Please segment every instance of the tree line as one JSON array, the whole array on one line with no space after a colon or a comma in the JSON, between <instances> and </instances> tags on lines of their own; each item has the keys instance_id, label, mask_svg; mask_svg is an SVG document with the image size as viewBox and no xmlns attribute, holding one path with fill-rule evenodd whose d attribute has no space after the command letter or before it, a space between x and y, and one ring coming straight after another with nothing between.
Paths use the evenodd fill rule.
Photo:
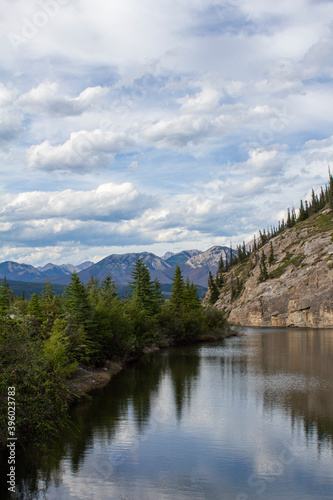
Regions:
<instances>
[{"instance_id":1,"label":"tree line","mask_svg":"<svg viewBox=\"0 0 333 500\"><path fill-rule=\"evenodd\" d=\"M72 396L68 381L79 367L99 367L108 359L124 359L134 356L148 346L165 346L199 341L212 335L224 336L226 327L226 320L223 312L203 307L197 293L196 286L183 276L179 265L175 269L170 300L165 300L162 294L160 282L156 279L152 280L147 265L139 258L135 263L132 270L129 296L124 300L118 295L116 284L110 275L100 282L92 276L87 284L82 283L77 273L73 273L62 297L53 292L52 286L48 280L41 295L33 294L30 299L16 296L11 290L6 279L2 280L0 288L0 441L5 442L6 434L6 400L7 386L15 386L17 394L17 436L22 445L33 438L38 443L47 441L68 419L68 402Z\"/></svg>"},{"instance_id":2,"label":"tree line","mask_svg":"<svg viewBox=\"0 0 333 500\"><path fill-rule=\"evenodd\" d=\"M327 206L333 209L333 177L329 169L329 181L324 188L322 186L318 196L312 188L310 201L304 200L300 200L299 210L297 215L294 207L287 209L287 216L286 220L279 221L277 226L272 226L266 230L259 230L259 239L254 235L252 244L246 247L245 242L241 245L238 245L234 251L230 244L229 258L224 261L221 254L217 272L215 277L209 271L208 284L208 301L210 305L215 304L219 297L225 283L225 279L224 274L232 269L236 265L249 261L253 266L252 259L253 255L256 265L258 257L258 251L268 242L270 242L270 251L268 259L262 250L260 260L260 271L258 281L261 282L266 281L269 277L267 265L271 266L275 259L272 239L286 230L304 221ZM242 279L238 275L235 279L232 275L231 284L231 301L235 300L240 294L244 287Z\"/></svg>"}]
</instances>

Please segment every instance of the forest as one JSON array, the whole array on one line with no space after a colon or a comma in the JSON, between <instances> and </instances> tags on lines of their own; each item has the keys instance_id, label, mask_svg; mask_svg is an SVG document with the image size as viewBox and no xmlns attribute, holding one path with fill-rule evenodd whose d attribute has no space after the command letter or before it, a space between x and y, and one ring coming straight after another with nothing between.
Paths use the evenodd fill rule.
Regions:
<instances>
[{"instance_id":1,"label":"forest","mask_svg":"<svg viewBox=\"0 0 333 500\"><path fill-rule=\"evenodd\" d=\"M125 300L120 297L115 283L109 274L101 283L93 277L84 286L75 271L71 276L71 281L61 296L54 292L51 284L47 281L41 294L33 294L29 299L14 294L5 278L1 281L0 292L0 443L5 444L7 436L7 399L8 387L16 387L15 433L20 446L25 447L34 444L42 448L69 422L68 407L71 401L77 397L69 383L78 367L100 367L107 360L126 360L137 356L148 346L162 347L195 342L211 338L221 338L226 335L227 324L224 312L208 307L203 307L194 284L183 278L179 265L175 269L170 299L164 300L159 281L151 279L148 267L139 258L133 266L129 295Z\"/></svg>"}]
</instances>

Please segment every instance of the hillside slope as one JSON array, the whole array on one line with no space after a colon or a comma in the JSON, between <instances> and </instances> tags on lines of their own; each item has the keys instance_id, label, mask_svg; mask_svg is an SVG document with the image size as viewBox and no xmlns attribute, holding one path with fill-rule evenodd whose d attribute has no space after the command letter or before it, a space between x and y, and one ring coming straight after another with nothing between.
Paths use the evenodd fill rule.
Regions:
<instances>
[{"instance_id":1,"label":"hillside slope","mask_svg":"<svg viewBox=\"0 0 333 500\"><path fill-rule=\"evenodd\" d=\"M286 326L309 327L333 327L333 215L331 210L327 208L271 239L273 247L275 259L271 266L267 265L269 277L266 281L258 283L260 271L260 260L262 249L268 259L270 251L270 243L266 243L261 249L251 256L250 261L237 265L230 271L224 274L224 284L219 298L214 306L220 309L224 307L230 312L229 321L234 324L246 326ZM231 282L235 283L237 276L243 280L243 288L239 296L231 302Z\"/></svg>"}]
</instances>

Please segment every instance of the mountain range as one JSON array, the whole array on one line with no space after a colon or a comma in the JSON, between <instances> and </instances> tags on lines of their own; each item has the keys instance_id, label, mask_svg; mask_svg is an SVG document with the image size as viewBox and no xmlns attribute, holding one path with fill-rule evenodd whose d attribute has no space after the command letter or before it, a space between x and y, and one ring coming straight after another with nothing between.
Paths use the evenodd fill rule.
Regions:
<instances>
[{"instance_id":1,"label":"mountain range","mask_svg":"<svg viewBox=\"0 0 333 500\"><path fill-rule=\"evenodd\" d=\"M117 284L126 284L132 279L131 274L134 263L140 257L147 266L153 279L158 278L162 284L171 284L176 265L180 266L185 280L187 276L194 284L206 287L210 270L215 275L221 255L224 261L230 256L230 248L221 246L214 246L203 252L195 249L182 251L177 253L167 252L163 258L149 252L118 254L113 254L96 263L88 261L76 266L69 264L56 265L51 263L44 266L34 267L30 265L9 261L0 263L0 278L6 277L8 280L43 283L46 279L55 284L69 284L71 273L76 270L81 281L87 283L92 275L102 281L109 273Z\"/></svg>"}]
</instances>

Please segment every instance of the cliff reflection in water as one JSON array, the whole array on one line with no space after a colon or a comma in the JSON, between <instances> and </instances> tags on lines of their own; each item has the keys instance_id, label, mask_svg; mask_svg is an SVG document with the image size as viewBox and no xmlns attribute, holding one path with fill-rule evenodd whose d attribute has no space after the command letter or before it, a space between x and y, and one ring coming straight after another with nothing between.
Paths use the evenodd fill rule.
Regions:
<instances>
[{"instance_id":1,"label":"cliff reflection in water","mask_svg":"<svg viewBox=\"0 0 333 500\"><path fill-rule=\"evenodd\" d=\"M303 329L295 329L283 330L277 330L275 335L273 330L262 331L261 342L261 349L249 349L252 354L251 361L265 376L260 378L265 387L258 386L258 390L262 391L263 402L266 409L272 409L279 407L290 415L294 424L303 423L305 431L309 439L316 430L319 442L329 439L333 443L333 393L331 389L333 378L333 330ZM252 340L249 335L248 343L251 347Z\"/></svg>"}]
</instances>

